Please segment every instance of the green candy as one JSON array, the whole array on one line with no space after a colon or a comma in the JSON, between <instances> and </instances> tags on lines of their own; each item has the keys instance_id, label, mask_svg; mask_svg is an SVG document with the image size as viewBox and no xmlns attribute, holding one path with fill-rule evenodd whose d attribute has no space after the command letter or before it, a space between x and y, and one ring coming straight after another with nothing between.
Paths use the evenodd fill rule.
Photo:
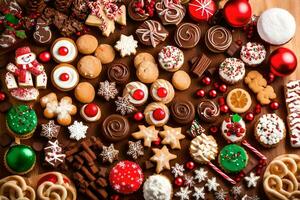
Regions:
<instances>
[{"instance_id":1,"label":"green candy","mask_svg":"<svg viewBox=\"0 0 300 200\"><path fill-rule=\"evenodd\" d=\"M221 151L219 155L219 162L221 166L226 172L233 173L237 173L244 169L247 165L248 161L248 158L247 153L244 148L238 145L234 144L230 144L230 145L225 146Z\"/></svg>"},{"instance_id":2,"label":"green candy","mask_svg":"<svg viewBox=\"0 0 300 200\"><path fill-rule=\"evenodd\" d=\"M5 158L6 165L10 170L10 171L18 173L25 173L29 171L35 165L36 159L36 155L34 151L31 147L24 145L17 145L10 147L10 148L7 152Z\"/></svg>"},{"instance_id":3,"label":"green candy","mask_svg":"<svg viewBox=\"0 0 300 200\"><path fill-rule=\"evenodd\" d=\"M17 135L24 136L27 134L29 134L33 131L34 131L37 125L38 120L35 111L28 106L26 105L18 105L18 106L11 107L6 116L6 121L8 126L11 131Z\"/></svg>"}]
</instances>

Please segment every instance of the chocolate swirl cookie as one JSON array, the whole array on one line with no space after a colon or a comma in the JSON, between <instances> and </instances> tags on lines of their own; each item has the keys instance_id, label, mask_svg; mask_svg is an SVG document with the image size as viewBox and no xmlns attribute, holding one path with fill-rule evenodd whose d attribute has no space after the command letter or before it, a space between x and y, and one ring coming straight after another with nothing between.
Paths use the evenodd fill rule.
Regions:
<instances>
[{"instance_id":1,"label":"chocolate swirl cookie","mask_svg":"<svg viewBox=\"0 0 300 200\"><path fill-rule=\"evenodd\" d=\"M102 128L102 134L105 138L106 139L111 142L116 142L124 139L128 136L129 132L129 124L128 120L124 117L120 115L116 114L114 114L109 116L103 121Z\"/></svg>"},{"instance_id":2,"label":"chocolate swirl cookie","mask_svg":"<svg viewBox=\"0 0 300 200\"><path fill-rule=\"evenodd\" d=\"M127 83L130 77L130 73L129 68L125 65L121 63L116 63L114 64L109 66L107 70L107 74L108 78L111 82L116 82L118 84L122 84Z\"/></svg>"},{"instance_id":3,"label":"chocolate swirl cookie","mask_svg":"<svg viewBox=\"0 0 300 200\"><path fill-rule=\"evenodd\" d=\"M166 25L173 24L177 25L181 22L185 15L186 10L184 6L181 5L180 1L170 0L158 0L155 6L157 12L159 17L160 17L162 24Z\"/></svg>"},{"instance_id":4,"label":"chocolate swirl cookie","mask_svg":"<svg viewBox=\"0 0 300 200\"><path fill-rule=\"evenodd\" d=\"M217 119L220 114L220 110L218 105L212 101L210 100L205 100L201 102L200 102L197 108L197 111L200 118L201 119L206 122L210 122L209 123L213 122Z\"/></svg>"},{"instance_id":5,"label":"chocolate swirl cookie","mask_svg":"<svg viewBox=\"0 0 300 200\"><path fill-rule=\"evenodd\" d=\"M186 100L179 101L179 100L172 103L172 105L170 107L170 112L172 117L177 123L182 124L187 124L193 121L193 120L195 116L195 110L194 106L190 101Z\"/></svg>"},{"instance_id":6,"label":"chocolate swirl cookie","mask_svg":"<svg viewBox=\"0 0 300 200\"><path fill-rule=\"evenodd\" d=\"M208 49L213 52L216 53L220 53L225 51L228 49L232 42L232 35L230 31L224 27L217 25L212 27L206 32L205 39L205 43Z\"/></svg>"},{"instance_id":7,"label":"chocolate swirl cookie","mask_svg":"<svg viewBox=\"0 0 300 200\"><path fill-rule=\"evenodd\" d=\"M182 48L191 48L195 47L198 43L200 39L201 35L201 31L199 27L195 24L191 23L182 23L176 30L174 37L174 39L177 45Z\"/></svg>"},{"instance_id":8,"label":"chocolate swirl cookie","mask_svg":"<svg viewBox=\"0 0 300 200\"><path fill-rule=\"evenodd\" d=\"M157 21L153 20L148 20L141 24L136 30L136 34L138 37L140 42L145 45L150 46L151 44L154 48L155 47L166 39L168 35L168 31L162 26L162 24Z\"/></svg>"}]
</instances>

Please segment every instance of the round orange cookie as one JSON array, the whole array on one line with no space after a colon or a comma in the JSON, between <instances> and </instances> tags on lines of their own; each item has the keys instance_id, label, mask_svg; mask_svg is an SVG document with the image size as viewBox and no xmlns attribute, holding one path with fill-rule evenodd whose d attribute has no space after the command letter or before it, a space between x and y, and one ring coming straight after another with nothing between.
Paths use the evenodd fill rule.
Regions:
<instances>
[{"instance_id":1,"label":"round orange cookie","mask_svg":"<svg viewBox=\"0 0 300 200\"><path fill-rule=\"evenodd\" d=\"M115 56L115 51L113 47L111 45L107 44L100 44L97 48L95 52L95 56L99 59L100 59L100 60L102 64L106 64L110 63L114 60Z\"/></svg>"},{"instance_id":2,"label":"round orange cookie","mask_svg":"<svg viewBox=\"0 0 300 200\"><path fill-rule=\"evenodd\" d=\"M76 86L75 91L74 93L77 100L82 103L89 103L93 101L95 96L95 90L93 86L88 82L81 82Z\"/></svg>"},{"instance_id":3,"label":"round orange cookie","mask_svg":"<svg viewBox=\"0 0 300 200\"><path fill-rule=\"evenodd\" d=\"M79 37L76 42L77 47L79 52L83 54L89 54L93 53L96 49L98 45L98 41L96 37L92 35L88 34L86 34Z\"/></svg>"},{"instance_id":4,"label":"round orange cookie","mask_svg":"<svg viewBox=\"0 0 300 200\"><path fill-rule=\"evenodd\" d=\"M95 78L99 76L102 70L102 65L100 61L97 57L89 55L82 57L77 64L77 68L80 75L84 77L84 78L91 79Z\"/></svg>"}]
</instances>

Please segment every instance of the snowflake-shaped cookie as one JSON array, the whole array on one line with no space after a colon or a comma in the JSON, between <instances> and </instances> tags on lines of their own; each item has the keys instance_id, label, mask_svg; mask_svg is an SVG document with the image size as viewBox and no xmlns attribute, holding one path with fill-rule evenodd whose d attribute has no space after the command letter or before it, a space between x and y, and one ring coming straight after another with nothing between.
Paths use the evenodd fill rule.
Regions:
<instances>
[{"instance_id":1,"label":"snowflake-shaped cookie","mask_svg":"<svg viewBox=\"0 0 300 200\"><path fill-rule=\"evenodd\" d=\"M107 162L107 161L111 163L113 163L113 161L117 158L119 151L115 149L113 144L109 144L111 145L107 147L108 146L103 146L103 147L102 151L100 155L102 158L103 162Z\"/></svg>"},{"instance_id":2,"label":"snowflake-shaped cookie","mask_svg":"<svg viewBox=\"0 0 300 200\"><path fill-rule=\"evenodd\" d=\"M208 179L206 184L204 185L207 187L208 191L217 191L217 189L219 185L220 184L216 182L216 177L212 177L211 179Z\"/></svg>"},{"instance_id":3,"label":"snowflake-shaped cookie","mask_svg":"<svg viewBox=\"0 0 300 200\"><path fill-rule=\"evenodd\" d=\"M214 195L215 195L215 199L218 200L226 200L227 198L228 192L227 192L222 189L221 189L217 191L216 191Z\"/></svg>"},{"instance_id":4,"label":"snowflake-shaped cookie","mask_svg":"<svg viewBox=\"0 0 300 200\"><path fill-rule=\"evenodd\" d=\"M200 168L194 171L195 175L195 179L200 183L203 181L205 181L207 177L207 173L208 173L204 168Z\"/></svg>"},{"instance_id":5,"label":"snowflake-shaped cookie","mask_svg":"<svg viewBox=\"0 0 300 200\"><path fill-rule=\"evenodd\" d=\"M98 91L98 95L103 97L106 101L109 101L111 99L115 99L116 95L117 97L118 91L116 87L116 83L114 82L110 82L106 80L107 81L101 82L100 82Z\"/></svg>"},{"instance_id":6,"label":"snowflake-shaped cookie","mask_svg":"<svg viewBox=\"0 0 300 200\"><path fill-rule=\"evenodd\" d=\"M198 200L203 199L204 200L205 198L205 194L204 187L194 187L194 194L191 196L193 196L195 200Z\"/></svg>"},{"instance_id":7,"label":"snowflake-shaped cookie","mask_svg":"<svg viewBox=\"0 0 300 200\"><path fill-rule=\"evenodd\" d=\"M249 188L252 187L256 187L259 179L260 179L260 176L255 176L255 173L252 172L248 175L250 176L247 176L244 178L247 183L247 187Z\"/></svg>"},{"instance_id":8,"label":"snowflake-shaped cookie","mask_svg":"<svg viewBox=\"0 0 300 200\"><path fill-rule=\"evenodd\" d=\"M195 185L194 178L193 176L185 175L184 178L184 185L189 187L193 187Z\"/></svg>"},{"instance_id":9,"label":"snowflake-shaped cookie","mask_svg":"<svg viewBox=\"0 0 300 200\"><path fill-rule=\"evenodd\" d=\"M175 165L171 167L171 172L174 176L175 178L179 176L183 176L183 172L185 171L184 166L177 163Z\"/></svg>"},{"instance_id":10,"label":"snowflake-shaped cookie","mask_svg":"<svg viewBox=\"0 0 300 200\"><path fill-rule=\"evenodd\" d=\"M129 146L129 148L127 152L127 154L131 156L133 159L137 159L140 156L144 155L144 150L143 146L141 142L141 140L140 140L136 142L130 141L128 142Z\"/></svg>"},{"instance_id":11,"label":"snowflake-shaped cookie","mask_svg":"<svg viewBox=\"0 0 300 200\"><path fill-rule=\"evenodd\" d=\"M49 140L53 138L57 138L58 135L60 130L60 126L55 124L54 121L55 120L50 120L48 123L44 124L41 125L42 129L40 135L49 139Z\"/></svg>"},{"instance_id":12,"label":"snowflake-shaped cookie","mask_svg":"<svg viewBox=\"0 0 300 200\"><path fill-rule=\"evenodd\" d=\"M49 141L44 149L45 153L45 161L50 165L56 167L64 162L65 157L66 155L62 153L62 149L59 145L58 140L54 140L56 141Z\"/></svg>"},{"instance_id":13,"label":"snowflake-shaped cookie","mask_svg":"<svg viewBox=\"0 0 300 200\"><path fill-rule=\"evenodd\" d=\"M240 186L233 186L231 189L231 193L235 196L240 196L242 192L242 187Z\"/></svg>"},{"instance_id":14,"label":"snowflake-shaped cookie","mask_svg":"<svg viewBox=\"0 0 300 200\"><path fill-rule=\"evenodd\" d=\"M191 192L191 190L189 190L189 187L182 187L181 186L180 191L176 192L175 195L176 196L181 200L186 200L186 199L188 200L189 198L189 196Z\"/></svg>"},{"instance_id":15,"label":"snowflake-shaped cookie","mask_svg":"<svg viewBox=\"0 0 300 200\"><path fill-rule=\"evenodd\" d=\"M88 127L89 126L84 125L82 122L74 121L74 123L70 126L68 127L70 134L70 138L73 139L77 140L78 142L81 139L85 138L86 136L87 131Z\"/></svg>"},{"instance_id":16,"label":"snowflake-shaped cookie","mask_svg":"<svg viewBox=\"0 0 300 200\"><path fill-rule=\"evenodd\" d=\"M117 108L116 111L121 113L123 115L129 114L135 111L135 107L130 103L128 96L124 96L122 97L118 97L118 101L117 99L115 102Z\"/></svg>"},{"instance_id":17,"label":"snowflake-shaped cookie","mask_svg":"<svg viewBox=\"0 0 300 200\"><path fill-rule=\"evenodd\" d=\"M136 48L138 47L138 43L134 38L132 35L128 36L121 34L120 40L116 42L115 49L120 52L121 56L121 57L130 56L131 54L135 55L136 53Z\"/></svg>"}]
</instances>

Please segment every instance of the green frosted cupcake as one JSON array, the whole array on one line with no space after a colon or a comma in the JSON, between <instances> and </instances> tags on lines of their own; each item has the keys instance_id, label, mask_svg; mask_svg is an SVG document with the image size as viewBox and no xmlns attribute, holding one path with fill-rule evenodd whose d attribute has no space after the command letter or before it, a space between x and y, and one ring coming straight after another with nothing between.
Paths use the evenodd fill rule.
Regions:
<instances>
[{"instance_id":1,"label":"green frosted cupcake","mask_svg":"<svg viewBox=\"0 0 300 200\"><path fill-rule=\"evenodd\" d=\"M220 151L218 159L220 165L222 169L228 173L237 173L241 171L247 166L248 162L248 156L246 150L242 147L238 145L234 144L231 144L226 146Z\"/></svg>"},{"instance_id":2,"label":"green frosted cupcake","mask_svg":"<svg viewBox=\"0 0 300 200\"><path fill-rule=\"evenodd\" d=\"M25 174L32 170L34 168L36 161L36 154L34 150L29 146L20 144L22 145L14 145L9 148L6 152L4 158L4 163L7 170L14 174L21 174L19 175Z\"/></svg>"},{"instance_id":3,"label":"green frosted cupcake","mask_svg":"<svg viewBox=\"0 0 300 200\"><path fill-rule=\"evenodd\" d=\"M6 115L6 124L9 131L14 137L22 139L27 139L31 137L36 129L38 120L35 111L28 106L26 105L18 105L10 108Z\"/></svg>"}]
</instances>

